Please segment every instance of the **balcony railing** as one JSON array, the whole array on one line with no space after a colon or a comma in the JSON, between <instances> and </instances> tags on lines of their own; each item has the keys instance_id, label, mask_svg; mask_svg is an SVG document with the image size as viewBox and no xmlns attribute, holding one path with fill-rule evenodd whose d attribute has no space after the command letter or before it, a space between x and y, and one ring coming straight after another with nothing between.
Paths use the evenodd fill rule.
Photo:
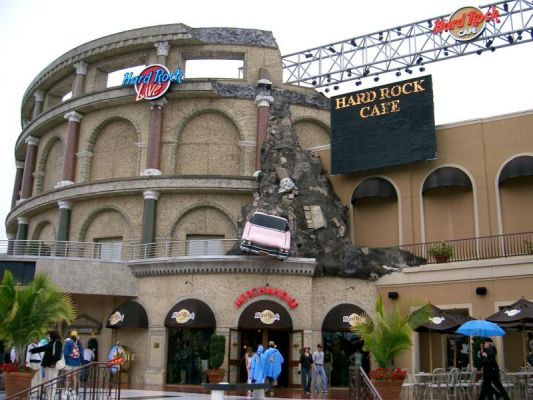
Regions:
<instances>
[{"instance_id":1,"label":"balcony railing","mask_svg":"<svg viewBox=\"0 0 533 400\"><path fill-rule=\"evenodd\" d=\"M183 257L208 257L223 256L238 243L239 239L207 239L205 240L168 241L144 244L132 241L100 242L87 242L24 240L8 240L0 241L0 254L12 256L79 258L107 261L134 261ZM430 252L434 245L443 242L432 242L404 245L399 248L412 254L406 262L411 266L433 263L476 260L529 255L533 255L533 232L520 233L445 241L451 250L451 255L445 261Z\"/></svg>"},{"instance_id":2,"label":"balcony railing","mask_svg":"<svg viewBox=\"0 0 533 400\"><path fill-rule=\"evenodd\" d=\"M451 240L443 242L431 242L399 246L401 249L411 253L414 257L407 261L409 265L415 265L446 262L478 260L528 255L533 254L533 232L527 232L523 233L519 233L472 238L456 240ZM449 246L451 251L449 257L442 258L432 252L435 247L443 244Z\"/></svg>"},{"instance_id":3,"label":"balcony railing","mask_svg":"<svg viewBox=\"0 0 533 400\"><path fill-rule=\"evenodd\" d=\"M171 241L164 241L146 244L141 244L137 242L84 242L62 241L20 240L8 240L0 241L0 254L12 256L79 258L107 261L131 261L162 258L223 256L234 246L238 243L238 239L207 239L205 240Z\"/></svg>"}]
</instances>

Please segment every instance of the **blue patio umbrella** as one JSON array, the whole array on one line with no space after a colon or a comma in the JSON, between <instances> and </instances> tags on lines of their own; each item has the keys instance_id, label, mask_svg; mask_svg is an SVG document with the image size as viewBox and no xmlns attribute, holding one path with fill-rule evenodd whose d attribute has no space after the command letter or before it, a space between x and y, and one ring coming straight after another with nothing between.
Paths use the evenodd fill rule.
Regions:
<instances>
[{"instance_id":1,"label":"blue patio umbrella","mask_svg":"<svg viewBox=\"0 0 533 400\"><path fill-rule=\"evenodd\" d=\"M456 332L463 335L470 336L484 337L497 336L504 336L506 332L496 324L489 321L483 320L472 320L466 322L459 327Z\"/></svg>"}]
</instances>

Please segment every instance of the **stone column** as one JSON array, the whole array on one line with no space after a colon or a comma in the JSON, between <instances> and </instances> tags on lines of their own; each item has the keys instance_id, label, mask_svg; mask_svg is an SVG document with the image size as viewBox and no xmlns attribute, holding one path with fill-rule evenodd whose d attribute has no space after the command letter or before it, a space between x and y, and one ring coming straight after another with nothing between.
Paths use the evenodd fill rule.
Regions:
<instances>
[{"instance_id":1,"label":"stone column","mask_svg":"<svg viewBox=\"0 0 533 400\"><path fill-rule=\"evenodd\" d=\"M87 69L88 63L80 61L76 63L75 62L74 66L76 73L72 88L72 99L83 95L84 93L85 80L87 73Z\"/></svg>"},{"instance_id":2,"label":"stone column","mask_svg":"<svg viewBox=\"0 0 533 400\"><path fill-rule=\"evenodd\" d=\"M155 42L154 45L156 47L157 51L157 64L161 65L166 66L168 54L169 54L169 45L168 41L161 41L159 42Z\"/></svg>"},{"instance_id":3,"label":"stone column","mask_svg":"<svg viewBox=\"0 0 533 400\"><path fill-rule=\"evenodd\" d=\"M260 79L257 84L258 92L256 100L258 106L256 138L256 169L257 171L261 169L261 149L263 144L267 138L267 128L271 103L275 100L271 95L270 96L272 83L267 79Z\"/></svg>"},{"instance_id":4,"label":"stone column","mask_svg":"<svg viewBox=\"0 0 533 400\"><path fill-rule=\"evenodd\" d=\"M27 243L26 243L28 235L28 229L29 221L27 217L18 217L17 219L18 225L15 239L14 250L14 254L19 255L25 253Z\"/></svg>"},{"instance_id":5,"label":"stone column","mask_svg":"<svg viewBox=\"0 0 533 400\"><path fill-rule=\"evenodd\" d=\"M145 245L143 248L144 257L148 258L154 256L154 245L156 237L156 221L157 215L156 211L157 207L157 203L159 196L159 192L148 190L143 191L144 200L143 221L141 237L141 244Z\"/></svg>"},{"instance_id":6,"label":"stone column","mask_svg":"<svg viewBox=\"0 0 533 400\"><path fill-rule=\"evenodd\" d=\"M36 159L37 155L37 146L39 142L37 138L30 136L25 141L27 145L23 173L21 189L20 200L21 201L28 199L32 195L33 187L33 174L35 170Z\"/></svg>"},{"instance_id":7,"label":"stone column","mask_svg":"<svg viewBox=\"0 0 533 400\"><path fill-rule=\"evenodd\" d=\"M57 234L56 235L56 241L69 241L70 224L72 205L71 201L58 201L59 213Z\"/></svg>"},{"instance_id":8,"label":"stone column","mask_svg":"<svg viewBox=\"0 0 533 400\"><path fill-rule=\"evenodd\" d=\"M7 239L8 239L7 250L7 255L13 255L14 253L14 244L15 235L11 233L6 233Z\"/></svg>"},{"instance_id":9,"label":"stone column","mask_svg":"<svg viewBox=\"0 0 533 400\"><path fill-rule=\"evenodd\" d=\"M20 193L22 185L23 174L24 168L24 162L20 161L16 161L16 174L15 179L12 196L11 207L12 208L15 206L20 197Z\"/></svg>"},{"instance_id":10,"label":"stone column","mask_svg":"<svg viewBox=\"0 0 533 400\"><path fill-rule=\"evenodd\" d=\"M34 93L34 99L35 99L33 111L32 115L32 119L34 119L39 115L42 113L45 95L44 91L42 90L36 90Z\"/></svg>"},{"instance_id":11,"label":"stone column","mask_svg":"<svg viewBox=\"0 0 533 400\"><path fill-rule=\"evenodd\" d=\"M83 115L76 112L77 111L73 111L65 114L64 118L68 120L68 129L64 153L64 159L62 179L61 181L57 183L55 187L60 187L69 185L75 183L76 165L76 156L78 145L80 126L80 122L83 117Z\"/></svg>"},{"instance_id":12,"label":"stone column","mask_svg":"<svg viewBox=\"0 0 533 400\"><path fill-rule=\"evenodd\" d=\"M168 102L163 98L152 102L150 102L151 106L150 128L148 142L148 150L146 168L142 175L161 175L160 165L161 151L162 123L163 112L162 111L163 106Z\"/></svg>"},{"instance_id":13,"label":"stone column","mask_svg":"<svg viewBox=\"0 0 533 400\"><path fill-rule=\"evenodd\" d=\"M56 237L57 245L56 243L55 255L61 257L66 257L67 246L66 242L69 242L69 237L71 216L72 204L70 201L58 201L59 212L58 219L58 227Z\"/></svg>"}]
</instances>

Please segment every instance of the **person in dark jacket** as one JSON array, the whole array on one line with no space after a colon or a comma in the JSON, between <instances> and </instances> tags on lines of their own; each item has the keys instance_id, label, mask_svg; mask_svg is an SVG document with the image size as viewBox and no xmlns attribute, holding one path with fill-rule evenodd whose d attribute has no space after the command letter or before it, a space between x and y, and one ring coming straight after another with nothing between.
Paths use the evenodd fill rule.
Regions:
<instances>
[{"instance_id":1,"label":"person in dark jacket","mask_svg":"<svg viewBox=\"0 0 533 400\"><path fill-rule=\"evenodd\" d=\"M493 400L493 393L495 393L498 400L501 396L505 400L509 400L509 397L500 380L500 374L499 367L496 360L497 351L491 339L490 338L485 340L480 350L479 355L483 363L483 379L478 400L483 400L487 397L489 400ZM497 389L498 393L493 392L492 384Z\"/></svg>"},{"instance_id":2,"label":"person in dark jacket","mask_svg":"<svg viewBox=\"0 0 533 400\"><path fill-rule=\"evenodd\" d=\"M302 387L305 395L310 394L311 388L312 374L313 360L312 356L310 352L310 347L304 347L304 351L300 356L298 373L301 373L301 381Z\"/></svg>"},{"instance_id":3,"label":"person in dark jacket","mask_svg":"<svg viewBox=\"0 0 533 400\"><path fill-rule=\"evenodd\" d=\"M61 359L63 348L59 333L55 330L50 330L47 333L48 344L42 346L36 347L30 350L31 353L43 353L41 364L44 370L44 376L43 381L46 381L54 379L58 376L58 371L55 367L55 364ZM54 393L55 387L52 387L52 393Z\"/></svg>"}]
</instances>

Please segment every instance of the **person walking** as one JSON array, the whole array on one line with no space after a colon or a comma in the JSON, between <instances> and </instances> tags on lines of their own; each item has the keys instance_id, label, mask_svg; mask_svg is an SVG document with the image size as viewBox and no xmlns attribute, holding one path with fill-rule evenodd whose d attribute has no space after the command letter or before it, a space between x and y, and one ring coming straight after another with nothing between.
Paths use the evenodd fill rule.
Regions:
<instances>
[{"instance_id":1,"label":"person walking","mask_svg":"<svg viewBox=\"0 0 533 400\"><path fill-rule=\"evenodd\" d=\"M265 372L266 382L268 386L264 393L268 394L273 395L274 393L272 389L274 385L274 381L276 381L281 372L281 365L284 361L283 357L276 347L274 341L269 341L269 348L265 351L264 356L266 360L266 368Z\"/></svg>"},{"instance_id":2,"label":"person walking","mask_svg":"<svg viewBox=\"0 0 533 400\"><path fill-rule=\"evenodd\" d=\"M65 369L67 373L65 380L65 391L63 394L63 399L67 398L74 399L77 391L77 373L69 373L73 370L81 367L81 362L84 351L78 336L78 332L74 330L70 333L70 337L65 342L63 353L65 361Z\"/></svg>"},{"instance_id":3,"label":"person walking","mask_svg":"<svg viewBox=\"0 0 533 400\"><path fill-rule=\"evenodd\" d=\"M312 376L313 360L312 356L310 352L310 347L304 347L304 352L301 354L298 367L298 373L301 374L301 382L303 390L305 395L310 394L311 388Z\"/></svg>"},{"instance_id":4,"label":"person walking","mask_svg":"<svg viewBox=\"0 0 533 400\"><path fill-rule=\"evenodd\" d=\"M26 363L25 361L26 367L30 368L34 371L36 371L33 376L31 386L33 387L38 385L42 383L41 365L43 353L31 353L31 349L39 347L39 338L35 337L33 341L27 346L26 355Z\"/></svg>"},{"instance_id":5,"label":"person walking","mask_svg":"<svg viewBox=\"0 0 533 400\"><path fill-rule=\"evenodd\" d=\"M88 345L88 347L84 349L83 353L82 366L84 366L94 361L95 359L95 353L93 349ZM83 382L87 382L89 372L88 368L84 368L81 372L80 376L80 380Z\"/></svg>"},{"instance_id":6,"label":"person walking","mask_svg":"<svg viewBox=\"0 0 533 400\"><path fill-rule=\"evenodd\" d=\"M63 346L59 334L56 330L51 330L47 332L47 337L48 343L44 345L32 348L30 351L31 354L43 353L41 364L41 367L44 368L44 376L43 381L48 381L57 378L58 374L58 369L56 368L56 364L62 357ZM56 383L49 388L51 389L50 398L54 398Z\"/></svg>"},{"instance_id":7,"label":"person walking","mask_svg":"<svg viewBox=\"0 0 533 400\"><path fill-rule=\"evenodd\" d=\"M493 400L493 392L498 400L501 396L505 400L509 400L509 397L500 380L500 373L496 358L497 352L491 338L487 338L480 349L479 355L481 358L483 365L483 378L480 392L478 400L483 400L487 397L489 400ZM499 393L494 393L493 385Z\"/></svg>"},{"instance_id":8,"label":"person walking","mask_svg":"<svg viewBox=\"0 0 533 400\"><path fill-rule=\"evenodd\" d=\"M313 388L314 392L319 392L318 385L318 377L320 377L322 389L322 393L327 393L328 389L328 384L324 367L324 362L325 356L321 344L317 344L317 349L312 355L314 370L313 384Z\"/></svg>"},{"instance_id":9,"label":"person walking","mask_svg":"<svg viewBox=\"0 0 533 400\"><path fill-rule=\"evenodd\" d=\"M245 365L247 373L247 383L251 383L251 362L253 358L254 354L252 346L248 346L246 349L246 352L244 357ZM251 394L251 391L248 391L249 394Z\"/></svg>"},{"instance_id":10,"label":"person walking","mask_svg":"<svg viewBox=\"0 0 533 400\"><path fill-rule=\"evenodd\" d=\"M266 364L266 360L264 356L264 349L262 345L259 345L256 352L252 358L250 365L250 373L251 383L264 383L265 381Z\"/></svg>"}]
</instances>

